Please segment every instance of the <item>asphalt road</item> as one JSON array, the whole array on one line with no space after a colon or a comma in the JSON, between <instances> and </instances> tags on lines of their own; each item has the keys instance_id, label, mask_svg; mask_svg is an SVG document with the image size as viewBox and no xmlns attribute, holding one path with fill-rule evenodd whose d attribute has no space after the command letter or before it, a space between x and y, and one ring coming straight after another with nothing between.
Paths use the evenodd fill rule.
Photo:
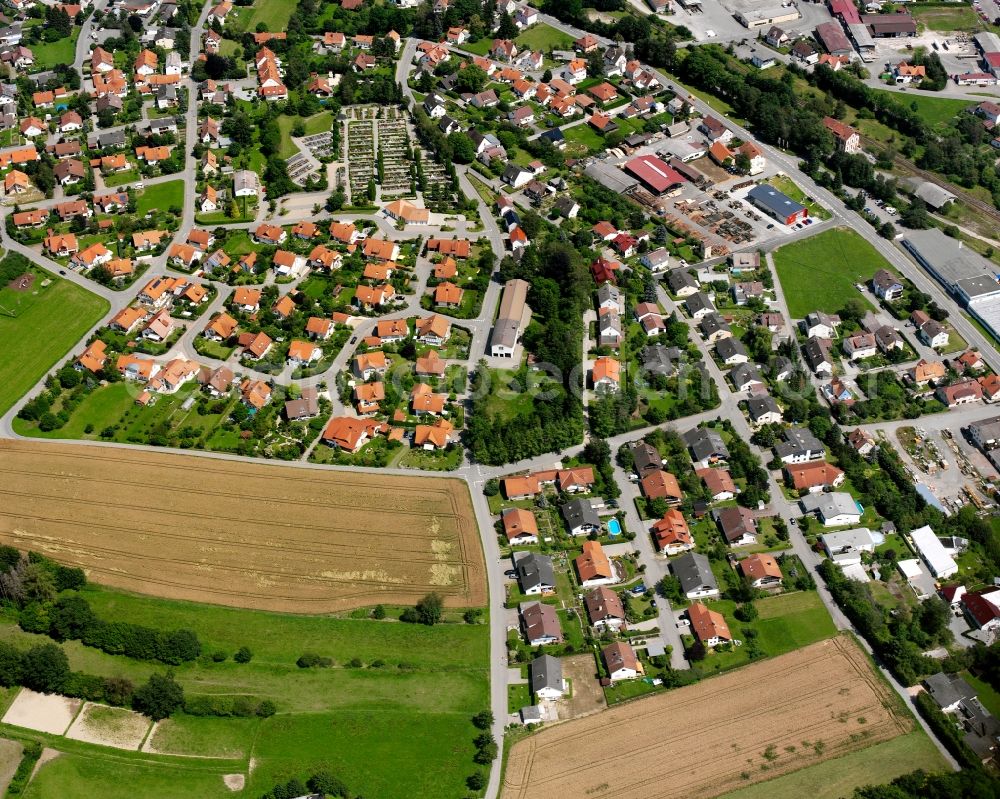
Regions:
<instances>
[{"instance_id":1,"label":"asphalt road","mask_svg":"<svg viewBox=\"0 0 1000 799\"><path fill-rule=\"evenodd\" d=\"M453 475L469 485L482 539L489 583L491 704L495 719L494 734L501 747L507 710L506 624L503 610L506 563L501 561L493 523L482 489L486 480L525 469L542 468L579 452L583 445L502 467L489 467L465 461ZM994 368L1000 367L1000 360L990 344L957 311L953 302L895 246L879 238L863 220L801 173L794 158L771 147L764 147L765 155L802 186L805 191L832 211L833 220L784 236L765 245L766 250L839 224L851 228L872 243L886 258L951 312L951 321L962 336L979 349ZM665 425L684 431L705 420L730 418L738 434L748 440L752 431L738 407L739 397L733 394L711 356L710 348L692 327L692 338L702 351L707 368L718 385L721 407ZM616 467L614 476L621 489L628 526L637 533L635 548L646 567L647 582L652 583L666 572L666 562L654 553L650 536L631 502L637 491L623 470ZM774 475L770 475L772 504L768 510L788 520L792 548L812 571L818 562L794 523L798 509L784 500ZM471 367L484 351L501 286L495 280L490 283L479 319L457 321L472 331ZM108 299L113 314L128 304L148 278L166 273L166 256L155 259L141 284L122 292L112 291L67 270L66 278ZM504 251L504 237L492 213L473 188L465 167L457 167L460 184L467 196L477 199L485 234L498 258ZM193 227L196 166L190 157L183 172L169 177L185 181L184 214L175 240L183 240ZM685 666L674 614L665 601L659 604L659 625L665 642L673 647L674 666ZM193 340L213 312L219 309L228 291L222 290L207 313L185 331L177 350L208 364L213 361L193 353ZM989 407L978 406L920 421L927 426L937 423L960 424L995 414ZM327 466L301 461L281 464L289 468L413 475L414 470ZM190 93L184 146L189 154L194 147L197 124L196 86L188 77L184 83ZM10 240L0 223L0 238L6 247L55 272L61 271L60 265ZM417 42L406 40L396 74L407 98L414 99L405 81ZM839 629L850 629L850 625L822 586L819 592ZM321 378L330 383L335 372L345 368L353 350L347 346ZM639 439L648 428L609 439L613 453L624 443ZM196 457L253 462L260 461L227 454L183 451ZM496 797L500 788L499 760L491 770L487 797ZM16 406L0 420L0 436L16 438L11 426ZM193 53L198 51L208 8L204 9L193 32ZM392 317L417 313L419 293L409 296L405 309ZM543 21L576 37L582 33L542 14ZM88 43L82 33L77 47L77 66L84 64ZM365 319L355 331L360 337L373 328L375 319ZM697 98L690 100L699 113L715 113ZM408 236L380 223L380 229L393 238ZM661 289L660 300L669 311L677 307ZM791 320L779 286L778 308ZM427 264L418 269L421 286L426 283ZM82 446L129 446L94 442L76 442ZM303 207L294 212L298 219L312 215ZM750 137L749 132L730 122L739 136ZM24 396L35 396L42 382ZM897 691L905 695L903 687L890 680ZM9 210L0 208L0 222ZM665 86L674 84L660 74ZM149 451L163 451L153 447L140 447ZM770 454L760 453L766 463Z\"/></svg>"}]
</instances>

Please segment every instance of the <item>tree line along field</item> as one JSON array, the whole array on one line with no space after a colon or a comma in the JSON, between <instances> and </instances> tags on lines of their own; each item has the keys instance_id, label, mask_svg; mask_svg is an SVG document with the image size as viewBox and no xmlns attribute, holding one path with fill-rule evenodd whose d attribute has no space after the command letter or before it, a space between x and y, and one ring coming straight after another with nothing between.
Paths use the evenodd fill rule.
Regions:
<instances>
[{"instance_id":1,"label":"tree line along field","mask_svg":"<svg viewBox=\"0 0 1000 799\"><path fill-rule=\"evenodd\" d=\"M109 304L103 299L70 282L32 265L27 271L36 277L27 291L16 291L7 285L8 279L0 283L0 353L0 416L4 413L42 377L109 309Z\"/></svg>"},{"instance_id":2,"label":"tree line along field","mask_svg":"<svg viewBox=\"0 0 1000 799\"><path fill-rule=\"evenodd\" d=\"M100 617L168 630L183 626L197 633L206 654L173 670L188 699L204 695L245 696L273 701L278 713L269 718L201 717L178 714L156 724L139 752L112 750L61 737L39 736L63 754L40 768L26 796L72 799L97 796L109 799L142 796L190 798L227 795L222 779L224 774L246 774L248 796L257 796L278 783L323 767L337 774L356 792L370 799L435 799L442 795L461 795L466 777L474 771L472 715L488 706L488 626L457 621L429 627L395 622L393 608L383 622L365 618L290 615L144 597L91 584L81 592ZM137 684L164 668L161 664L131 660L68 641L61 644L75 670L126 677ZM0 638L24 649L49 639L22 631L9 617L1 617ZM333 667L302 669L295 662L306 651L331 659ZM231 654L244 645L252 651L250 663L235 663ZM35 735L22 729L0 724L0 730ZM217 651L228 656L220 663L212 657Z\"/></svg>"},{"instance_id":3,"label":"tree line along field","mask_svg":"<svg viewBox=\"0 0 1000 799\"><path fill-rule=\"evenodd\" d=\"M487 601L482 547L467 487L461 481L298 469L193 456L23 441L0 441L0 472L4 485L0 514L0 542L45 554L64 565L82 566L96 582L158 596L257 609L312 613L340 611L379 603L412 604L431 591L441 594L449 607L483 607Z\"/></svg>"},{"instance_id":4,"label":"tree line along field","mask_svg":"<svg viewBox=\"0 0 1000 799\"><path fill-rule=\"evenodd\" d=\"M836 314L851 298L871 307L869 303L853 284L868 282L879 268L895 271L873 246L856 233L846 228L835 228L797 242L779 247L773 255L776 270L792 317L799 320L815 310Z\"/></svg>"},{"instance_id":5,"label":"tree line along field","mask_svg":"<svg viewBox=\"0 0 1000 799\"><path fill-rule=\"evenodd\" d=\"M631 799L706 799L754 783L789 774L884 743L921 732L902 702L882 680L853 639L844 635L686 687L632 702L592 716L551 727L518 742L512 747L504 778L503 799L532 799L555 796L627 796ZM906 770L939 768L943 761L925 757L927 747L913 746L914 758L906 760ZM857 785L878 781L881 772L859 769Z\"/></svg>"}]
</instances>

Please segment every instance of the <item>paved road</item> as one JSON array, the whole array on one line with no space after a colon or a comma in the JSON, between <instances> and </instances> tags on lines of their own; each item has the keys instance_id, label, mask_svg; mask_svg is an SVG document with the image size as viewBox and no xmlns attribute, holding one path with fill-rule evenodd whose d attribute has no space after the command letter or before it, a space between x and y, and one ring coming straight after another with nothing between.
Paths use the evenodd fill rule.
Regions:
<instances>
[{"instance_id":1,"label":"paved road","mask_svg":"<svg viewBox=\"0 0 1000 799\"><path fill-rule=\"evenodd\" d=\"M491 707L496 718L493 734L501 744L507 711L506 615L503 611L505 581L491 515L481 489L486 480L525 469L538 469L580 452L581 446L497 468L465 462L451 475L469 483L483 543L490 593L490 635ZM768 243L764 249L809 236L834 225L844 225L856 230L944 307L953 308L954 304L894 246L877 237L867 224L801 173L792 157L766 146L765 154L815 198L830 208L835 218L829 223L817 224ZM739 435L749 441L751 431L738 406L739 398L731 392L709 349L692 325L692 338L702 351L707 370L718 385L721 407L666 425L686 430L704 421L728 417ZM636 489L622 469L615 466L615 478L621 489L628 527L636 532L635 548L646 567L647 583L652 584L666 573L666 562L654 553L649 533L633 507ZM501 287L494 279L487 291L480 318L456 322L471 331L470 367L483 354ZM794 505L785 501L773 473L770 477L772 503L768 511L788 520L792 548L812 571L819 560L809 549L793 521L798 514ZM478 197L465 167L457 167L460 186L469 198L476 198L484 232L499 260L506 242L491 209ZM185 204L177 239L182 241L194 226L195 163L190 157L183 172L163 179L185 181ZM225 286L203 316L189 325L174 352L186 353L202 362L214 362L193 352L194 339L229 294ZM658 622L665 642L673 647L673 665L679 669L686 666L673 612L665 601L660 603ZM120 293L97 285L70 271L65 277L108 299L113 313L128 304L138 290L137 285ZM996 368L997 354L958 313L952 313L952 323L967 340L979 346L985 358ZM186 117L185 149L188 154L194 148L197 123L196 87L189 77L184 83L191 95ZM302 461L281 464L290 468L338 470L413 475L415 470L327 466ZM978 407L927 419L928 424L946 421L955 424L993 414L992 409ZM414 98L405 81L417 42L407 39L395 74L409 100ZM56 272L60 265L8 239L0 223L0 236L5 246ZM334 375L345 368L353 352L349 345L340 352L329 370L315 379L332 384ZM819 592L839 629L850 629L850 625L822 587ZM312 216L310 197L281 219L282 223ZM638 430L608 440L613 453L624 443L639 439L647 430ZM419 291L407 297L406 307L391 317L419 314ZM499 760L491 770L487 796L495 797L500 789ZM208 11L205 7L193 32L193 52L197 52ZM184 451L194 456L253 462L260 460L224 454ZM16 407L0 420L0 436L15 437L11 424ZM401 232L381 220L379 229L393 239L413 237L412 231ZM166 256L155 258L144 279L166 272ZM431 266L423 260L418 267L418 287L422 290ZM577 37L582 33L542 14L544 21ZM359 338L373 329L376 319L364 319L355 331ZM82 34L77 53L77 66L83 65L87 48ZM671 312L677 307L660 288L659 300ZM783 295L778 287L778 307L791 322ZM695 97L692 103L701 114L711 110ZM92 442L74 442L84 446L129 446ZM749 137L748 131L729 123L740 136ZM40 385L24 396L28 398L38 392ZM661 74L663 85L673 85Z\"/></svg>"}]
</instances>

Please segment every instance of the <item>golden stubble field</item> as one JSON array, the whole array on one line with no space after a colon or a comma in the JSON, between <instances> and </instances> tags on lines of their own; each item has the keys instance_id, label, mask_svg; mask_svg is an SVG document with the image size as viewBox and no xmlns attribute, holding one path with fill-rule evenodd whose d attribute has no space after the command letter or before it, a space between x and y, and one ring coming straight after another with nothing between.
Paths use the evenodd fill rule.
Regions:
<instances>
[{"instance_id":1,"label":"golden stubble field","mask_svg":"<svg viewBox=\"0 0 1000 799\"><path fill-rule=\"evenodd\" d=\"M903 713L889 687L878 678L854 641L843 635L688 687L626 704L586 718L557 725L517 743L511 750L502 793L502 799L532 799L612 797L619 799L696 799L714 796L899 736L913 730L913 720Z\"/></svg>"},{"instance_id":2,"label":"golden stubble field","mask_svg":"<svg viewBox=\"0 0 1000 799\"><path fill-rule=\"evenodd\" d=\"M432 590L441 594L449 607L481 606L487 603L485 569L476 520L466 485L460 480L339 472L108 447L0 441L0 542L47 555L64 564L82 566L96 582L157 596L258 609L305 613L335 612L378 603L412 603Z\"/></svg>"}]
</instances>

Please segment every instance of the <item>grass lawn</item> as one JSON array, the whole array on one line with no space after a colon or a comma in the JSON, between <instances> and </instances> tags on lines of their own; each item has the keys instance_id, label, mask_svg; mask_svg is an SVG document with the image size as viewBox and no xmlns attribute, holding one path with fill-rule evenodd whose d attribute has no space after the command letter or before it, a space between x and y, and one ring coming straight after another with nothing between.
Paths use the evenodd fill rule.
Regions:
<instances>
[{"instance_id":1,"label":"grass lawn","mask_svg":"<svg viewBox=\"0 0 1000 799\"><path fill-rule=\"evenodd\" d=\"M727 794L720 799L800 799L803 795L814 799L839 799L852 794L853 789L865 785L885 783L919 768L932 772L946 771L947 767L939 751L922 731L918 730L897 738L766 781Z\"/></svg>"},{"instance_id":2,"label":"grass lawn","mask_svg":"<svg viewBox=\"0 0 1000 799\"><path fill-rule=\"evenodd\" d=\"M239 15L238 28L243 31L256 31L258 24L262 22L267 26L267 30L272 32L287 30L288 21L295 9L295 4L282 0L256 0L249 12L245 11Z\"/></svg>"},{"instance_id":3,"label":"grass lawn","mask_svg":"<svg viewBox=\"0 0 1000 799\"><path fill-rule=\"evenodd\" d=\"M868 242L855 232L844 228L836 228L779 248L774 253L775 266L793 318L800 319L813 310L835 313L840 310L848 299L856 299L871 307L862 294L854 287L854 283L868 281L878 269L883 268L894 271L885 259Z\"/></svg>"},{"instance_id":4,"label":"grass lawn","mask_svg":"<svg viewBox=\"0 0 1000 799\"><path fill-rule=\"evenodd\" d=\"M100 750L95 747L86 753L62 754L42 767L32 780L23 796L33 799L45 799L56 796L66 799L89 799L97 795L105 799L132 799L138 796L155 796L161 799L188 799L195 796L205 799L221 799L234 794L225 787L222 777L225 772L218 763L171 763L167 766L142 761L136 757L124 757L112 750Z\"/></svg>"},{"instance_id":5,"label":"grass lawn","mask_svg":"<svg viewBox=\"0 0 1000 799\"><path fill-rule=\"evenodd\" d=\"M399 609L390 609L387 621L257 612L140 596L91 585L82 593L100 617L165 629L188 627L197 633L206 653L223 652L230 657L219 664L207 657L173 668L186 694L246 695L273 700L279 713L268 720L177 716L157 729L154 747L180 755L228 759L223 770L217 761L191 760L192 771L175 768L176 759L149 756L150 767L135 765L111 775L107 761L70 741L58 741L58 748L80 754L60 758L32 797L137 796L198 797L222 795L220 773L247 772L250 759L255 763L246 795L256 796L294 775L303 777L324 765L339 775L354 791L372 799L425 799L464 795L464 780L475 768L471 760L476 731L469 718L488 704L488 626L451 622L429 627L393 622ZM164 666L112 656L74 641L63 644L73 668L97 674L116 674L141 682ZM23 632L8 618L0 619L0 638L24 648L47 639ZM307 650L332 659L333 668L299 669L294 661ZM254 653L250 664L237 664L230 656L244 644ZM113 779L129 786L130 795L105 783Z\"/></svg>"},{"instance_id":6,"label":"grass lawn","mask_svg":"<svg viewBox=\"0 0 1000 799\"><path fill-rule=\"evenodd\" d=\"M51 43L41 42L29 46L34 55L36 68L51 68L59 64L72 65L74 61L76 43L80 29L74 26L72 31L72 35Z\"/></svg>"},{"instance_id":7,"label":"grass lawn","mask_svg":"<svg viewBox=\"0 0 1000 799\"><path fill-rule=\"evenodd\" d=\"M471 761L474 750L472 742L477 732L465 713L401 713L389 704L360 710L293 716L277 715L263 724L254 749L255 769L249 784L248 796L258 796L277 782L320 766L328 768L343 779L351 789L370 799L438 799L443 796L466 796L465 778L477 768Z\"/></svg>"},{"instance_id":8,"label":"grass lawn","mask_svg":"<svg viewBox=\"0 0 1000 799\"><path fill-rule=\"evenodd\" d=\"M300 151L291 139L291 130L299 118L282 115L278 116L278 125L281 135L279 152L278 153L279 157L286 159L291 157Z\"/></svg>"},{"instance_id":9,"label":"grass lawn","mask_svg":"<svg viewBox=\"0 0 1000 799\"><path fill-rule=\"evenodd\" d=\"M490 370L490 394L486 412L491 415L497 414L504 419L510 419L530 413L533 406L532 392L517 384L511 373L505 370Z\"/></svg>"},{"instance_id":10,"label":"grass lawn","mask_svg":"<svg viewBox=\"0 0 1000 799\"><path fill-rule=\"evenodd\" d=\"M196 717L181 714L160 722L152 734L151 749L159 753L208 757L243 758L249 756L261 721L255 718Z\"/></svg>"},{"instance_id":11,"label":"grass lawn","mask_svg":"<svg viewBox=\"0 0 1000 799\"><path fill-rule=\"evenodd\" d=\"M830 616L815 590L782 595L758 601L756 605L759 615L756 625L762 649L770 656L780 655L822 639L835 636L837 632Z\"/></svg>"},{"instance_id":12,"label":"grass lawn","mask_svg":"<svg viewBox=\"0 0 1000 799\"><path fill-rule=\"evenodd\" d=\"M313 115L304 120L304 126L306 135L314 135L331 130L332 124L332 113L328 111L324 111Z\"/></svg>"},{"instance_id":13,"label":"grass lawn","mask_svg":"<svg viewBox=\"0 0 1000 799\"><path fill-rule=\"evenodd\" d=\"M930 30L947 32L956 31L976 32L980 27L979 18L970 6L960 5L951 8L935 7L922 7L917 3L912 9L912 14L918 23Z\"/></svg>"},{"instance_id":14,"label":"grass lawn","mask_svg":"<svg viewBox=\"0 0 1000 799\"><path fill-rule=\"evenodd\" d=\"M916 105L915 111L930 125L934 126L950 121L966 108L973 103L964 100L944 98L925 94L909 94L905 96L895 92L890 92L892 96L905 105L912 107Z\"/></svg>"},{"instance_id":15,"label":"grass lawn","mask_svg":"<svg viewBox=\"0 0 1000 799\"><path fill-rule=\"evenodd\" d=\"M598 151L604 149L604 138L588 124L585 122L569 127L563 128L564 137L569 144L578 143L588 148L588 150Z\"/></svg>"},{"instance_id":16,"label":"grass lawn","mask_svg":"<svg viewBox=\"0 0 1000 799\"><path fill-rule=\"evenodd\" d=\"M546 53L552 50L572 50L573 41L572 37L546 24L542 23L533 26L521 33L515 40L519 47L526 47L532 50L540 50Z\"/></svg>"},{"instance_id":17,"label":"grass lawn","mask_svg":"<svg viewBox=\"0 0 1000 799\"><path fill-rule=\"evenodd\" d=\"M0 307L17 315L13 318L0 310L0 339L4 344L0 358L0 414L4 413L27 391L109 310L109 304L103 299L70 282L35 268L36 282L28 292L15 292L5 287L0 289ZM51 284L44 288L40 285L46 279L52 280Z\"/></svg>"},{"instance_id":18,"label":"grass lawn","mask_svg":"<svg viewBox=\"0 0 1000 799\"><path fill-rule=\"evenodd\" d=\"M527 683L508 685L508 711L514 713L531 704L531 700L530 689Z\"/></svg>"},{"instance_id":19,"label":"grass lawn","mask_svg":"<svg viewBox=\"0 0 1000 799\"><path fill-rule=\"evenodd\" d=\"M475 42L467 42L460 46L460 49L476 55L486 56L490 49L493 40L489 37L484 37Z\"/></svg>"},{"instance_id":20,"label":"grass lawn","mask_svg":"<svg viewBox=\"0 0 1000 799\"><path fill-rule=\"evenodd\" d=\"M811 217L817 218L823 220L827 220L831 218L831 213L825 208L809 199L797 184L786 176L775 176L767 180L768 183L782 192L791 199L807 207Z\"/></svg>"},{"instance_id":21,"label":"grass lawn","mask_svg":"<svg viewBox=\"0 0 1000 799\"><path fill-rule=\"evenodd\" d=\"M135 182L140 179L140 173L135 169L130 169L125 171L106 176L104 179L105 186L109 188Z\"/></svg>"},{"instance_id":22,"label":"grass lawn","mask_svg":"<svg viewBox=\"0 0 1000 799\"><path fill-rule=\"evenodd\" d=\"M141 216L151 211L159 209L167 210L172 207L182 208L184 201L184 182L179 179L147 186L137 198L136 203L137 214Z\"/></svg>"}]
</instances>

